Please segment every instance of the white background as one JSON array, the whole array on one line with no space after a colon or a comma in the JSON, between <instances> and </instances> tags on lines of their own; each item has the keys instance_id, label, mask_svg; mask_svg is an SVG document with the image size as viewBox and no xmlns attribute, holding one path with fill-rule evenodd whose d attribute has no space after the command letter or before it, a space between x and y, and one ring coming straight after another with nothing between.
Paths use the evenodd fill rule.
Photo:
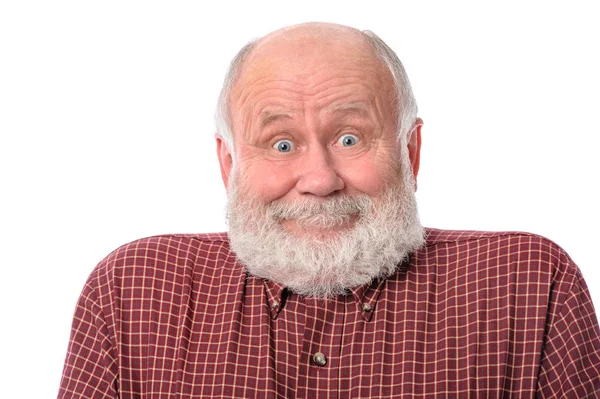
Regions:
<instances>
[{"instance_id":1,"label":"white background","mask_svg":"<svg viewBox=\"0 0 600 399\"><path fill-rule=\"evenodd\" d=\"M0 6L0 284L1 328L0 397L55 397L58 387L74 306L82 286L95 264L113 249L136 238L157 234L224 230L223 215L225 197L215 155L213 111L223 75L231 57L248 40L285 25L312 20L336 22L375 31L397 51L410 76L425 124L418 195L423 224L441 228L532 231L548 237L562 245L583 270L596 306L600 309L600 273L597 258L599 215L598 209L600 72L598 11L588 2L426 2L329 1L220 3L209 7L198 2L106 1L4 1Z\"/></svg>"}]
</instances>

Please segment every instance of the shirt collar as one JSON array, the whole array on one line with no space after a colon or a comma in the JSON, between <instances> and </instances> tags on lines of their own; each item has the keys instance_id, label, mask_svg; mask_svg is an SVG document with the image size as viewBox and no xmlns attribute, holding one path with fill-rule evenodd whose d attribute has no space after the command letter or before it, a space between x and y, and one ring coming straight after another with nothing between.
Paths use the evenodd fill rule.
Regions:
<instances>
[{"instance_id":1,"label":"shirt collar","mask_svg":"<svg viewBox=\"0 0 600 399\"><path fill-rule=\"evenodd\" d=\"M378 299L386 283L386 279L381 279L350 289L349 292L353 297L357 306L357 311L361 312L363 318L367 321L371 320L375 312ZM266 299L266 303L272 319L276 319L284 307L287 294L286 287L282 284L267 280L263 280ZM396 273L406 273L409 263L409 259L405 259L396 269Z\"/></svg>"},{"instance_id":2,"label":"shirt collar","mask_svg":"<svg viewBox=\"0 0 600 399\"><path fill-rule=\"evenodd\" d=\"M266 305L270 312L272 319L276 319L285 304L286 290L285 285L268 280L264 280L264 285L266 297Z\"/></svg>"},{"instance_id":3,"label":"shirt collar","mask_svg":"<svg viewBox=\"0 0 600 399\"><path fill-rule=\"evenodd\" d=\"M370 321L373 316L378 298L385 283L385 278L380 280L376 280L371 283L365 284L350 290L354 298L357 305L357 309L366 321Z\"/></svg>"}]
</instances>

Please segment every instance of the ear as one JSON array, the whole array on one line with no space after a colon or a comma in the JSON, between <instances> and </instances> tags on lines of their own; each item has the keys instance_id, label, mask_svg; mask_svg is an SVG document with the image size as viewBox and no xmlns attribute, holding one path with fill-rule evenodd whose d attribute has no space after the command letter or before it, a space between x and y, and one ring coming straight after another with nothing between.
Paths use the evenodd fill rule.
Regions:
<instances>
[{"instance_id":1,"label":"ear","mask_svg":"<svg viewBox=\"0 0 600 399\"><path fill-rule=\"evenodd\" d=\"M409 135L408 140L408 149L409 157L412 167L413 174L415 182L415 191L417 186L417 176L419 171L420 163L421 136L421 129L423 125L423 121L421 118L417 118Z\"/></svg>"},{"instance_id":2,"label":"ear","mask_svg":"<svg viewBox=\"0 0 600 399\"><path fill-rule=\"evenodd\" d=\"M226 190L229 188L228 184L231 173L233 162L232 154L225 141L220 136L216 135L217 151L218 158L219 160L222 179L225 186Z\"/></svg>"}]
</instances>

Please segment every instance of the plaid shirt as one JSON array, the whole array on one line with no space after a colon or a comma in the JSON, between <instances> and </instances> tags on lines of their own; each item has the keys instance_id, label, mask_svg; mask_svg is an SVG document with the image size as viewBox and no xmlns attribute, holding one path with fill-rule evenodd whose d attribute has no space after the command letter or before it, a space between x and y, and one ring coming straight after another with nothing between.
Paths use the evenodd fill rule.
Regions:
<instances>
[{"instance_id":1,"label":"plaid shirt","mask_svg":"<svg viewBox=\"0 0 600 399\"><path fill-rule=\"evenodd\" d=\"M168 235L138 240L116 250L95 268L83 290L75 312L72 334L59 394L60 398L181 398L220 397L245 398L493 398L600 398L600 332L587 287L576 265L560 247L542 237L521 233L501 233L428 230L427 244L412 255L391 278L351 290L348 295L325 301L301 297L274 283L249 276L229 248L227 234Z\"/></svg>"}]
</instances>

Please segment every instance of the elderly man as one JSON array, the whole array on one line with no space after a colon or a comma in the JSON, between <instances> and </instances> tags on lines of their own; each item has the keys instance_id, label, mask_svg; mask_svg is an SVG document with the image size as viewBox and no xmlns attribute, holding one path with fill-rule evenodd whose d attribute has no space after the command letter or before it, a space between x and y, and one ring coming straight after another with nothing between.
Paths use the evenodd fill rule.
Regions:
<instances>
[{"instance_id":1,"label":"elderly man","mask_svg":"<svg viewBox=\"0 0 600 399\"><path fill-rule=\"evenodd\" d=\"M414 194L419 164L422 125L405 71L394 52L373 34L337 25L312 23L282 29L244 47L233 61L219 101L217 149L223 179L228 191L229 234L167 235L139 240L121 247L101 262L91 274L77 306L59 397L113 398L220 397L251 398L378 398L401 397L454 398L478 397L561 398L600 397L600 331L587 288L576 265L561 248L546 239L530 234L423 229L418 219Z\"/></svg>"}]
</instances>

